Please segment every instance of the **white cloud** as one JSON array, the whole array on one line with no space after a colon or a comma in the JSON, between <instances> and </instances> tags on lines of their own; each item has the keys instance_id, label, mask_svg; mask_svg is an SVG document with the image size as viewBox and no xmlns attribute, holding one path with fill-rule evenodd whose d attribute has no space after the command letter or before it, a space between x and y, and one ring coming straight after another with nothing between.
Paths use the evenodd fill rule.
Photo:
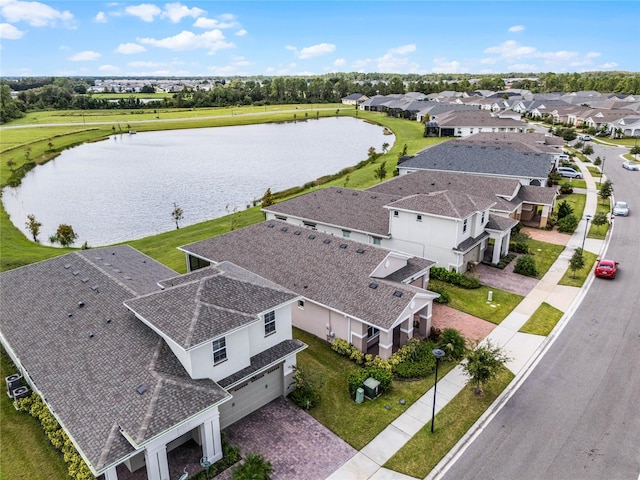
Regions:
<instances>
[{"instance_id":1,"label":"white cloud","mask_svg":"<svg viewBox=\"0 0 640 480\"><path fill-rule=\"evenodd\" d=\"M393 55L405 55L413 52L417 49L416 48L415 44L410 44L406 45L390 49L389 49L387 53Z\"/></svg>"},{"instance_id":2,"label":"white cloud","mask_svg":"<svg viewBox=\"0 0 640 480\"><path fill-rule=\"evenodd\" d=\"M160 15L162 12L160 8L155 5L151 4L142 4L138 5L128 6L125 8L125 12L130 15L135 16L146 22L153 22L155 17Z\"/></svg>"},{"instance_id":3,"label":"white cloud","mask_svg":"<svg viewBox=\"0 0 640 480\"><path fill-rule=\"evenodd\" d=\"M167 3L164 8L164 12L162 13L162 17L170 18L168 19L174 23L178 23L182 18L187 17L197 18L205 14L205 11L197 7L189 8L185 6L178 2L173 3Z\"/></svg>"},{"instance_id":4,"label":"white cloud","mask_svg":"<svg viewBox=\"0 0 640 480\"><path fill-rule=\"evenodd\" d=\"M69 11L60 11L40 2L29 2L13 0L3 0L0 4L0 13L8 23L26 22L33 27L38 27L53 26L60 20L69 27L73 26L72 24L74 17Z\"/></svg>"},{"instance_id":5,"label":"white cloud","mask_svg":"<svg viewBox=\"0 0 640 480\"><path fill-rule=\"evenodd\" d=\"M510 71L517 72L538 72L541 70L540 69L537 65L533 64L520 63L516 64L508 65L507 69Z\"/></svg>"},{"instance_id":6,"label":"white cloud","mask_svg":"<svg viewBox=\"0 0 640 480\"><path fill-rule=\"evenodd\" d=\"M97 52L93 51L82 51L84 52L79 52L75 54L68 58L68 60L73 61L91 61L96 60L101 57L101 54Z\"/></svg>"},{"instance_id":7,"label":"white cloud","mask_svg":"<svg viewBox=\"0 0 640 480\"><path fill-rule=\"evenodd\" d=\"M355 61L354 61L352 65L353 68L357 71L362 71L371 63L371 59L359 59Z\"/></svg>"},{"instance_id":8,"label":"white cloud","mask_svg":"<svg viewBox=\"0 0 640 480\"><path fill-rule=\"evenodd\" d=\"M588 52L586 55L587 58L598 58L602 55L598 52Z\"/></svg>"},{"instance_id":9,"label":"white cloud","mask_svg":"<svg viewBox=\"0 0 640 480\"><path fill-rule=\"evenodd\" d=\"M107 23L107 18L105 13L101 11L99 12L98 12L94 18L94 22L99 23Z\"/></svg>"},{"instance_id":10,"label":"white cloud","mask_svg":"<svg viewBox=\"0 0 640 480\"><path fill-rule=\"evenodd\" d=\"M135 43L126 43L124 44L120 44L114 52L124 54L132 54L144 52L146 51L146 48L142 46Z\"/></svg>"},{"instance_id":11,"label":"white cloud","mask_svg":"<svg viewBox=\"0 0 640 480\"><path fill-rule=\"evenodd\" d=\"M240 29L234 34L237 36L243 37L243 36L247 35L248 31L244 29Z\"/></svg>"},{"instance_id":12,"label":"white cloud","mask_svg":"<svg viewBox=\"0 0 640 480\"><path fill-rule=\"evenodd\" d=\"M511 58L533 57L539 55L539 52L534 47L522 46L517 42L509 39L502 44L497 46L486 48L483 53L490 54L494 54L506 59Z\"/></svg>"},{"instance_id":13,"label":"white cloud","mask_svg":"<svg viewBox=\"0 0 640 480\"><path fill-rule=\"evenodd\" d=\"M167 65L166 63L147 61L134 61L132 62L128 62L127 65L132 67L139 68L156 68L164 66L168 66Z\"/></svg>"},{"instance_id":14,"label":"white cloud","mask_svg":"<svg viewBox=\"0 0 640 480\"><path fill-rule=\"evenodd\" d=\"M99 71L104 72L111 73L120 71L120 68L113 65L107 64L103 65L101 65L98 69Z\"/></svg>"},{"instance_id":15,"label":"white cloud","mask_svg":"<svg viewBox=\"0 0 640 480\"><path fill-rule=\"evenodd\" d=\"M304 47L299 50L296 47L288 45L284 48L294 52L295 56L300 59L307 59L316 57L328 54L333 52L336 48L334 44L324 43L313 45L314 46Z\"/></svg>"},{"instance_id":16,"label":"white cloud","mask_svg":"<svg viewBox=\"0 0 640 480\"><path fill-rule=\"evenodd\" d=\"M609 69L616 68L618 65L618 63L614 62L608 62L601 65L601 68Z\"/></svg>"},{"instance_id":17,"label":"white cloud","mask_svg":"<svg viewBox=\"0 0 640 480\"><path fill-rule=\"evenodd\" d=\"M459 73L461 70L461 63L457 61L448 61L443 58L434 58L433 62L434 62L435 66L431 69L433 73Z\"/></svg>"},{"instance_id":18,"label":"white cloud","mask_svg":"<svg viewBox=\"0 0 640 480\"><path fill-rule=\"evenodd\" d=\"M14 26L8 23L0 23L0 38L3 39L16 40L22 38L25 33Z\"/></svg>"},{"instance_id":19,"label":"white cloud","mask_svg":"<svg viewBox=\"0 0 640 480\"><path fill-rule=\"evenodd\" d=\"M512 26L507 30L510 32L518 32L526 30L524 25L514 25L516 26Z\"/></svg>"},{"instance_id":20,"label":"white cloud","mask_svg":"<svg viewBox=\"0 0 640 480\"><path fill-rule=\"evenodd\" d=\"M217 28L222 29L226 29L238 27L239 25L234 16L232 15L227 14L223 15L219 15L216 19L203 17L199 17L194 23L194 27L206 29L212 29Z\"/></svg>"},{"instance_id":21,"label":"white cloud","mask_svg":"<svg viewBox=\"0 0 640 480\"><path fill-rule=\"evenodd\" d=\"M174 36L162 39L146 38L138 38L137 40L141 43L157 47L180 51L200 49L207 49L210 53L214 53L218 50L235 47L234 43L226 42L222 32L216 29L197 35L189 31L184 31Z\"/></svg>"},{"instance_id":22,"label":"white cloud","mask_svg":"<svg viewBox=\"0 0 640 480\"><path fill-rule=\"evenodd\" d=\"M389 49L383 56L379 57L374 61L377 62L376 71L395 73L419 73L420 69L419 64L408 59L407 55L414 52L417 47L413 44L406 45Z\"/></svg>"},{"instance_id":23,"label":"white cloud","mask_svg":"<svg viewBox=\"0 0 640 480\"><path fill-rule=\"evenodd\" d=\"M337 58L333 63L334 66L338 67L343 66L346 64L346 60L343 58Z\"/></svg>"}]
</instances>

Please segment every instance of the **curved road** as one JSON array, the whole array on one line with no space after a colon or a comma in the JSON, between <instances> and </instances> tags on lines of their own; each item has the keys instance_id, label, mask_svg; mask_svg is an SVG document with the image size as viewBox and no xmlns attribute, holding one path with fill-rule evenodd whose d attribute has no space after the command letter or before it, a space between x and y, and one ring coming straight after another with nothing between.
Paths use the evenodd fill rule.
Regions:
<instances>
[{"instance_id":1,"label":"curved road","mask_svg":"<svg viewBox=\"0 0 640 480\"><path fill-rule=\"evenodd\" d=\"M605 174L613 181L615 198L629 201L630 217L616 217L610 243L605 257L620 261L618 276L614 281L595 278L582 302L564 329L520 387L452 465L445 466L439 478L458 480L466 479L571 480L636 480L640 478L640 173L622 170L620 154L628 151L621 148L594 145L594 156L606 157Z\"/></svg>"}]
</instances>

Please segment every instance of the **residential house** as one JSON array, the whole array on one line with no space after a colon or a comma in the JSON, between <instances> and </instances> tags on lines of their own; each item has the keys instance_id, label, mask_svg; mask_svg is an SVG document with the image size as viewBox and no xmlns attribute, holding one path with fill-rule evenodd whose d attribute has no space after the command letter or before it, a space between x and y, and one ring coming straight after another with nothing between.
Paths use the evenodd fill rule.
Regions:
<instances>
[{"instance_id":1,"label":"residential house","mask_svg":"<svg viewBox=\"0 0 640 480\"><path fill-rule=\"evenodd\" d=\"M353 93L341 99L342 104L349 105L358 105L365 101L369 99L366 95L358 93Z\"/></svg>"},{"instance_id":2,"label":"residential house","mask_svg":"<svg viewBox=\"0 0 640 480\"><path fill-rule=\"evenodd\" d=\"M190 275L179 275L130 247L122 246L78 251L0 274L2 313L0 340L28 385L41 396L94 475L113 480L145 467L148 480L169 479L168 452L191 439L202 446L202 455L213 463L222 457L220 429L288 391L296 354L306 346L291 337L291 310L300 298L297 294L228 262Z\"/></svg>"},{"instance_id":3,"label":"residential house","mask_svg":"<svg viewBox=\"0 0 640 480\"><path fill-rule=\"evenodd\" d=\"M287 288L302 297L292 312L293 325L328 341L338 337L350 342L362 351L387 358L409 339L417 335L427 336L431 328L432 301L439 295L426 290L432 261L354 241L346 236L336 236L307 227L278 220L268 220L261 223L181 247L187 256L189 271L229 261Z\"/></svg>"},{"instance_id":4,"label":"residential house","mask_svg":"<svg viewBox=\"0 0 640 480\"><path fill-rule=\"evenodd\" d=\"M503 118L490 114L489 112L476 110L463 112L453 111L439 116L435 121L436 125L434 127L437 132L437 136L442 136L463 137L480 132L523 132L526 126L525 122L508 118Z\"/></svg>"},{"instance_id":5,"label":"residential house","mask_svg":"<svg viewBox=\"0 0 640 480\"><path fill-rule=\"evenodd\" d=\"M624 136L631 137L640 137L640 114L631 114L616 120L612 121L609 125L612 132L620 130Z\"/></svg>"}]
</instances>

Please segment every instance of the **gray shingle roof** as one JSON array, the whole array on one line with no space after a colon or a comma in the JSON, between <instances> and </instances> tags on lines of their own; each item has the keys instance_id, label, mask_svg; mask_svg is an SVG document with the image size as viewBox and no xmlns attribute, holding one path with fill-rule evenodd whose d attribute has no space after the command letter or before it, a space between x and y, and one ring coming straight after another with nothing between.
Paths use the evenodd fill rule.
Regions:
<instances>
[{"instance_id":1,"label":"gray shingle roof","mask_svg":"<svg viewBox=\"0 0 640 480\"><path fill-rule=\"evenodd\" d=\"M520 222L511 218L495 215L490 214L486 227L486 229L502 231L508 230L512 228Z\"/></svg>"},{"instance_id":2,"label":"gray shingle roof","mask_svg":"<svg viewBox=\"0 0 640 480\"><path fill-rule=\"evenodd\" d=\"M275 204L263 209L265 211L284 216L291 216L314 222L322 223L342 228L384 236L389 236L389 219L388 212L382 207L398 198L391 195L382 194L335 187L328 187Z\"/></svg>"},{"instance_id":3,"label":"gray shingle roof","mask_svg":"<svg viewBox=\"0 0 640 480\"><path fill-rule=\"evenodd\" d=\"M125 305L137 315L156 327L184 348L188 349L259 320L258 314L272 309L297 297L295 293L285 290L281 287L274 289L260 284L260 279L256 282L234 278L225 274L222 269L210 268L204 270L209 273L205 277L199 271L192 275L185 275L184 282L167 289L126 301ZM257 275L246 272L244 276L253 280Z\"/></svg>"},{"instance_id":4,"label":"gray shingle roof","mask_svg":"<svg viewBox=\"0 0 640 480\"><path fill-rule=\"evenodd\" d=\"M452 111L438 116L437 122L439 127L486 127L523 128L527 125L525 122L509 118L501 118L496 116L492 116L487 110L477 110L475 111Z\"/></svg>"},{"instance_id":5,"label":"gray shingle roof","mask_svg":"<svg viewBox=\"0 0 640 480\"><path fill-rule=\"evenodd\" d=\"M156 281L176 273L127 246L80 251L2 273L0 277L0 297L2 308L2 322L0 326L3 336L80 450L96 472L120 461L134 449L120 434L120 427L136 441L141 443L172 427L178 422L225 400L229 396L220 386L209 380L192 380L160 337L131 314L122 303L137 293L145 293L158 288ZM147 391L140 396L135 389L142 384L146 385Z\"/></svg>"},{"instance_id":6,"label":"gray shingle roof","mask_svg":"<svg viewBox=\"0 0 640 480\"><path fill-rule=\"evenodd\" d=\"M418 194L410 196L389 204L387 208L394 209L399 209L459 219L467 218L475 212L485 210L494 205L496 201L481 197L477 197L453 191L442 191L425 194Z\"/></svg>"},{"instance_id":7,"label":"gray shingle roof","mask_svg":"<svg viewBox=\"0 0 640 480\"><path fill-rule=\"evenodd\" d=\"M429 294L424 290L408 285L392 282L380 281L377 289L369 288L372 273L389 254L387 250L295 226L275 219L181 247L183 251L214 262L229 261L279 284L313 301L333 308L385 330L390 329L415 294ZM426 260L416 260L414 264L427 269L434 263ZM397 290L405 293L401 298L392 294Z\"/></svg>"},{"instance_id":8,"label":"gray shingle roof","mask_svg":"<svg viewBox=\"0 0 640 480\"><path fill-rule=\"evenodd\" d=\"M477 245L483 240L489 237L489 235L487 232L483 232L476 237L470 237L466 239L453 249L454 250L460 252L464 254L473 248Z\"/></svg>"},{"instance_id":9,"label":"gray shingle roof","mask_svg":"<svg viewBox=\"0 0 640 480\"><path fill-rule=\"evenodd\" d=\"M453 141L436 144L403 163L400 168L411 168L429 170L462 172L489 175L524 178L546 178L551 170L553 162L551 155L547 154L523 152L503 145L498 147L483 146Z\"/></svg>"}]
</instances>

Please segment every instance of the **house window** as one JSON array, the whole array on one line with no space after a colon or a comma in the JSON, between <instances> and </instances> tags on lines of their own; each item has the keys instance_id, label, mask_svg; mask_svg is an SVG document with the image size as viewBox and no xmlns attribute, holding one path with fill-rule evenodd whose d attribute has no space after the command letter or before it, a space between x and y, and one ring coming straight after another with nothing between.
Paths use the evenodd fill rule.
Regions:
<instances>
[{"instance_id":1,"label":"house window","mask_svg":"<svg viewBox=\"0 0 640 480\"><path fill-rule=\"evenodd\" d=\"M379 329L375 327L371 326L368 326L367 332L367 336L369 339L379 335Z\"/></svg>"},{"instance_id":2,"label":"house window","mask_svg":"<svg viewBox=\"0 0 640 480\"><path fill-rule=\"evenodd\" d=\"M465 219L463 222L463 232L464 234L467 230L468 224L468 219Z\"/></svg>"},{"instance_id":3,"label":"house window","mask_svg":"<svg viewBox=\"0 0 640 480\"><path fill-rule=\"evenodd\" d=\"M376 245L381 245L381 239L377 237L373 237L373 244Z\"/></svg>"},{"instance_id":4,"label":"house window","mask_svg":"<svg viewBox=\"0 0 640 480\"><path fill-rule=\"evenodd\" d=\"M346 230L342 230L342 234L344 238L350 238L351 232L351 231Z\"/></svg>"},{"instance_id":5,"label":"house window","mask_svg":"<svg viewBox=\"0 0 640 480\"><path fill-rule=\"evenodd\" d=\"M264 315L265 335L266 336L270 335L276 332L276 328L275 313L276 312L273 311L269 312Z\"/></svg>"},{"instance_id":6,"label":"house window","mask_svg":"<svg viewBox=\"0 0 640 480\"><path fill-rule=\"evenodd\" d=\"M286 221L288 217L277 215L274 217L278 220Z\"/></svg>"},{"instance_id":7,"label":"house window","mask_svg":"<svg viewBox=\"0 0 640 480\"><path fill-rule=\"evenodd\" d=\"M303 309L305 304L304 300L300 299L302 300L298 300L298 308Z\"/></svg>"},{"instance_id":8,"label":"house window","mask_svg":"<svg viewBox=\"0 0 640 480\"><path fill-rule=\"evenodd\" d=\"M213 346L213 352L214 366L227 360L226 347L226 343L225 336L221 338L213 341L212 348Z\"/></svg>"},{"instance_id":9,"label":"house window","mask_svg":"<svg viewBox=\"0 0 640 480\"><path fill-rule=\"evenodd\" d=\"M316 224L314 223L307 222L303 222L303 225L306 227L310 228L314 230L316 230Z\"/></svg>"},{"instance_id":10,"label":"house window","mask_svg":"<svg viewBox=\"0 0 640 480\"><path fill-rule=\"evenodd\" d=\"M399 215L399 211L395 210L393 212L393 216L396 217L400 216Z\"/></svg>"},{"instance_id":11,"label":"house window","mask_svg":"<svg viewBox=\"0 0 640 480\"><path fill-rule=\"evenodd\" d=\"M483 210L481 217L481 223L484 224L485 220L485 213Z\"/></svg>"},{"instance_id":12,"label":"house window","mask_svg":"<svg viewBox=\"0 0 640 480\"><path fill-rule=\"evenodd\" d=\"M417 217L416 218L418 222L421 222L422 220L422 216L421 214L417 214Z\"/></svg>"}]
</instances>

